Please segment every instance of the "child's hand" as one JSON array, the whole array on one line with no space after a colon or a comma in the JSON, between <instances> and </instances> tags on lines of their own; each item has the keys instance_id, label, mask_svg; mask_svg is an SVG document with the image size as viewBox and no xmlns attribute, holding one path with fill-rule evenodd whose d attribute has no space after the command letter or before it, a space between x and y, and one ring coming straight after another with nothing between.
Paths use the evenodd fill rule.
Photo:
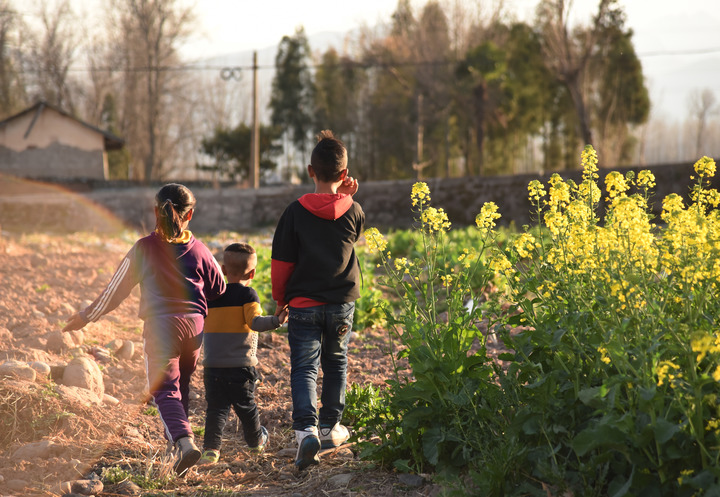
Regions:
<instances>
[{"instance_id":1,"label":"child's hand","mask_svg":"<svg viewBox=\"0 0 720 497\"><path fill-rule=\"evenodd\" d=\"M71 316L62 331L65 332L73 331L81 329L87 324L87 320L78 312Z\"/></svg>"},{"instance_id":2,"label":"child's hand","mask_svg":"<svg viewBox=\"0 0 720 497\"><path fill-rule=\"evenodd\" d=\"M276 306L276 310L274 314L278 317L279 324L282 325L286 323L288 318L289 311L288 309L288 305L283 306L277 305Z\"/></svg>"},{"instance_id":3,"label":"child's hand","mask_svg":"<svg viewBox=\"0 0 720 497\"><path fill-rule=\"evenodd\" d=\"M281 312L278 316L278 318L280 325L282 325L286 323L288 319L288 309L286 306Z\"/></svg>"},{"instance_id":4,"label":"child's hand","mask_svg":"<svg viewBox=\"0 0 720 497\"><path fill-rule=\"evenodd\" d=\"M346 194L353 195L357 192L359 187L357 179L350 176L347 176L343 181L343 183L337 188L337 192L342 194Z\"/></svg>"}]
</instances>

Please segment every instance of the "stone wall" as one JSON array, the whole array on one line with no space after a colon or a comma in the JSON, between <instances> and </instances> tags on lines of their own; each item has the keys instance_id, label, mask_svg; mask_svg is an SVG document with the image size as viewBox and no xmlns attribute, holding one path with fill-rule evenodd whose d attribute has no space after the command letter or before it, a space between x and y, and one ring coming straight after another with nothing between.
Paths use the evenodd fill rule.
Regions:
<instances>
[{"instance_id":1,"label":"stone wall","mask_svg":"<svg viewBox=\"0 0 720 497\"><path fill-rule=\"evenodd\" d=\"M58 199L58 193L38 195L22 195L12 200L0 190L0 225L5 229L32 229L33 220L22 220L22 213L53 219L58 230L67 231L105 230L114 227L108 222L109 212L130 226L146 231L154 226L153 199L159 185L143 187L97 182L92 184L74 185L66 184L64 188L76 190L73 195L65 195L65 201ZM289 202L313 190L312 185L263 187L256 191L228 186L216 189L206 185L187 183L196 195L198 203L191 227L197 233L214 233L222 230L243 232L265 227L273 227ZM529 203L527 199L527 185L533 179L539 179L547 184L550 174L489 177L474 177L427 180L431 193L433 206L444 208L455 226L472 225L484 202L493 201L499 206L502 224L513 222L518 226L531 223ZM365 209L367 226L406 228L414 222L409 197L414 180L362 182L356 198ZM658 184L654 198L655 213L659 213L663 197L672 192L686 196L692 182L690 178L694 173L691 163L647 167L655 174ZM581 181L581 171L562 172L563 177ZM17 213L9 224L6 214L10 211ZM629 170L638 171L645 168L615 169L623 173ZM601 170L601 180L606 172Z\"/></svg>"}]
</instances>

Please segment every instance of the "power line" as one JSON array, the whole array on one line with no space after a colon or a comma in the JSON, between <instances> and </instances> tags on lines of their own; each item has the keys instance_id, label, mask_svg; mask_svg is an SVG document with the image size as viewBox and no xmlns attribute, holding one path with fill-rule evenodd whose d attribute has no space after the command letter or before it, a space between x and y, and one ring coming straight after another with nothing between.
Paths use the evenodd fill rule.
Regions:
<instances>
[{"instance_id":1,"label":"power line","mask_svg":"<svg viewBox=\"0 0 720 497\"><path fill-rule=\"evenodd\" d=\"M73 67L68 70L75 72L87 72L91 71L108 72L177 72L194 71L198 72L205 71L219 71L224 79L237 79L240 72L253 70L253 65L239 65L235 66L221 65L202 65L188 64L175 66L148 66L126 67L109 66L93 67ZM345 64L334 64L333 67L350 67L362 69L376 68L433 66L454 65L461 62L457 60L443 59L444 60L393 62L349 62ZM327 67L327 64L306 64L305 69ZM276 69L276 65L257 65L256 68L265 70ZM32 70L26 69L22 72L35 72Z\"/></svg>"},{"instance_id":2,"label":"power line","mask_svg":"<svg viewBox=\"0 0 720 497\"><path fill-rule=\"evenodd\" d=\"M127 73L144 72L221 72L221 78L226 80L233 79L239 80L242 72L254 70L252 64L235 66L208 64L202 65L190 64L173 66L154 66L120 67L114 66L90 67L71 67L68 71L77 72L87 72L94 71L114 73L121 72ZM360 69L403 67L436 67L457 64L462 61L452 59L441 59L443 60L391 62L370 62L350 61L346 63L335 64L334 67L349 67ZM703 55L720 53L720 46L719 47L705 48L681 50L666 50L650 52L638 53L639 58L646 57ZM256 65L256 70L269 70L276 69L275 65ZM315 69L328 66L323 64L317 63L305 65L309 69ZM25 69L19 72L38 72L37 70Z\"/></svg>"}]
</instances>

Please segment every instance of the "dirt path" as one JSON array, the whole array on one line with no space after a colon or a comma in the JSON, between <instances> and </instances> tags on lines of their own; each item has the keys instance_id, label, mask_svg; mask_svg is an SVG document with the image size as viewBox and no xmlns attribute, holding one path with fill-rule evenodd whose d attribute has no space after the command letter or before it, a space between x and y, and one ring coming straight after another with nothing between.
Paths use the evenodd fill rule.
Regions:
<instances>
[{"instance_id":1,"label":"dirt path","mask_svg":"<svg viewBox=\"0 0 720 497\"><path fill-rule=\"evenodd\" d=\"M87 235L58 236L50 235L11 236L6 233L0 239L0 360L42 361L56 369L78 354L96 353L116 338L135 343L135 353L131 359L98 360L102 370L105 392L120 403L84 404L55 394L55 382L41 376L35 382L3 379L0 385L0 431L5 432L0 441L0 495L59 495L57 484L101 472L103 468L116 468L147 477L147 488L139 492L143 495L198 495L315 496L401 496L438 494L438 488L426 481L418 486L408 486L393 473L376 469L347 448L322 455L322 465L298 474L294 468L294 441L290 425L289 360L287 339L283 332L262 334L258 354L263 381L257 393L262 422L270 432L270 443L264 455L247 453L236 418L232 416L225 433L220 463L211 469L193 469L185 479L161 480L168 465L162 458L165 448L158 419L145 403L140 319L136 318L139 295L136 291L113 313L85 328L83 347L59 351L51 350L52 336L75 309L80 308L97 296L134 240ZM348 382L381 385L390 373L390 363L383 351L387 346L384 332L363 329L351 340ZM192 380L191 421L196 428L204 426L204 405L201 366ZM52 449L41 456L24 460L13 457L24 444L46 440ZM118 495L127 491L125 485L106 485L101 495Z\"/></svg>"}]
</instances>

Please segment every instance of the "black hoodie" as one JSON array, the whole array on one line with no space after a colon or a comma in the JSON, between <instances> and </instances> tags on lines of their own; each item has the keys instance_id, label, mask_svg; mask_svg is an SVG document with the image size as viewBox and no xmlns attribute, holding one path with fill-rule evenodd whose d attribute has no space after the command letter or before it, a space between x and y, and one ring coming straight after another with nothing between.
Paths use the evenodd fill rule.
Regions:
<instances>
[{"instance_id":1,"label":"black hoodie","mask_svg":"<svg viewBox=\"0 0 720 497\"><path fill-rule=\"evenodd\" d=\"M360 283L358 262L353 246L363 232L365 217L361 206L350 195L314 193L305 195L288 206L279 220L273 240L272 251L272 286L273 298L282 306L288 303L296 308L322 304L335 304L351 302L359 298Z\"/></svg>"}]
</instances>

